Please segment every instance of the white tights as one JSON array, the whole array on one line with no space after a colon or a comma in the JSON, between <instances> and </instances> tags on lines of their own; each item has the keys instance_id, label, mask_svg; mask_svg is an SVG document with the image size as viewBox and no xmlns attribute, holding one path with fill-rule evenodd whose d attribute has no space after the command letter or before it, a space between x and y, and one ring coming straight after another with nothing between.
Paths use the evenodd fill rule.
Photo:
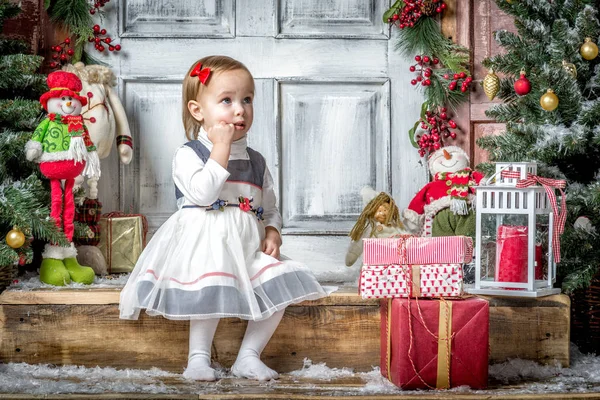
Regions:
<instances>
[{"instance_id":1,"label":"white tights","mask_svg":"<svg viewBox=\"0 0 600 400\"><path fill-rule=\"evenodd\" d=\"M232 367L232 371L235 376L263 381L278 378L277 372L267 367L260 359L261 354L279 324L284 313L284 309L277 312L267 319L260 321L249 321L236 361ZM211 345L220 319L209 319L207 320L190 320L190 332L188 365L183 374L184 378L205 381L212 381L216 380L215 370L211 368Z\"/></svg>"}]
</instances>

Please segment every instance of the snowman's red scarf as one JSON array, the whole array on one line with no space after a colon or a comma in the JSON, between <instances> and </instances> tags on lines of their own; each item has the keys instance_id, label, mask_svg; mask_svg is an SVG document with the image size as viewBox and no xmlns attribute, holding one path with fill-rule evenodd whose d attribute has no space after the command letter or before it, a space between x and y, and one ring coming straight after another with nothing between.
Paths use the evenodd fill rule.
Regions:
<instances>
[{"instance_id":1,"label":"snowman's red scarf","mask_svg":"<svg viewBox=\"0 0 600 400\"><path fill-rule=\"evenodd\" d=\"M456 172L439 172L435 174L434 181L446 181L449 187L449 194L451 198L450 210L456 214L461 215L467 215L469 211L467 202L469 194L475 193L473 187L477 186L477 182L473 175L473 171L469 168L464 169Z\"/></svg>"},{"instance_id":2,"label":"snowman's red scarf","mask_svg":"<svg viewBox=\"0 0 600 400\"><path fill-rule=\"evenodd\" d=\"M73 136L77 136L81 135L84 131L83 124L83 117L80 115L75 116L67 115L62 115L53 113L49 113L48 118L52 121L56 121L68 125L68 132Z\"/></svg>"}]
</instances>

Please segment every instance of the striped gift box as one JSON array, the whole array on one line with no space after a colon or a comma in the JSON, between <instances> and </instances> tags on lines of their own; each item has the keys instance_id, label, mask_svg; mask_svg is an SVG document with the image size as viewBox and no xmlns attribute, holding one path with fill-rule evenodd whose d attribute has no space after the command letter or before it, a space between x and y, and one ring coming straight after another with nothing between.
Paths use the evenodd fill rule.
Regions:
<instances>
[{"instance_id":1,"label":"striped gift box","mask_svg":"<svg viewBox=\"0 0 600 400\"><path fill-rule=\"evenodd\" d=\"M404 237L386 238L373 238L363 239L363 265L413 264L438 264L442 263L459 264L471 262L473 253L473 242L470 237L460 236L428 237L422 237L402 236Z\"/></svg>"},{"instance_id":2,"label":"striped gift box","mask_svg":"<svg viewBox=\"0 0 600 400\"><path fill-rule=\"evenodd\" d=\"M434 264L430 265L392 265L362 266L359 284L359 292L363 298L432 297L457 297L462 295L463 272L461 264Z\"/></svg>"}]
</instances>

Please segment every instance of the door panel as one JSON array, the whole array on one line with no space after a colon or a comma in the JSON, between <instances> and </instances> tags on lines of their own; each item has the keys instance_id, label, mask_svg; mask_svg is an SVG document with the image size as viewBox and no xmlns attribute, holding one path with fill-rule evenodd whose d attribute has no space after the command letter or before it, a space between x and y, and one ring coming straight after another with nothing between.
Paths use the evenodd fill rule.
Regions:
<instances>
[{"instance_id":1,"label":"door panel","mask_svg":"<svg viewBox=\"0 0 600 400\"><path fill-rule=\"evenodd\" d=\"M344 256L349 239L347 235L363 207L360 189L365 185L391 192L402 209L428 178L416 151L410 144L407 133L419 115L422 96L410 83L413 75L407 70L411 62L394 51L395 36L381 20L381 15L389 6L390 0L326 0L211 1L205 2L118 0L107 4L107 31L119 33L124 50L119 55L101 54L100 58L111 66L119 79L119 93L124 102L134 139L135 157L130 166L119 166L114 152L104 165L99 188L105 211L117 209L147 214L152 234L176 209L171 171L172 154L185 140L181 119L181 80L191 64L201 57L212 54L229 55L243 62L254 75L256 84L255 119L248 137L249 145L262 153L273 176L280 209L284 220L282 253L309 264L320 280L355 281L359 270L344 267Z\"/></svg>"}]
</instances>

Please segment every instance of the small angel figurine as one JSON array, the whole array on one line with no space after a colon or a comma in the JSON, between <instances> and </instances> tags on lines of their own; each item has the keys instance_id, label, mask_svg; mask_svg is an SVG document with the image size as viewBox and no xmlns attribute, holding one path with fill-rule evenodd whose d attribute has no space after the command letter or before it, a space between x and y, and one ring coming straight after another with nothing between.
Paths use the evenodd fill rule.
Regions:
<instances>
[{"instance_id":1,"label":"small angel figurine","mask_svg":"<svg viewBox=\"0 0 600 400\"><path fill-rule=\"evenodd\" d=\"M361 255L363 251L363 246L362 239L366 237L385 238L399 235L410 234L406 230L400 218L399 210L391 196L384 192L380 192L379 194L369 187L365 187L361 192L365 201L369 198L371 199L364 208L352 230L349 235L352 240L346 253L345 262L348 267L352 266Z\"/></svg>"}]
</instances>

